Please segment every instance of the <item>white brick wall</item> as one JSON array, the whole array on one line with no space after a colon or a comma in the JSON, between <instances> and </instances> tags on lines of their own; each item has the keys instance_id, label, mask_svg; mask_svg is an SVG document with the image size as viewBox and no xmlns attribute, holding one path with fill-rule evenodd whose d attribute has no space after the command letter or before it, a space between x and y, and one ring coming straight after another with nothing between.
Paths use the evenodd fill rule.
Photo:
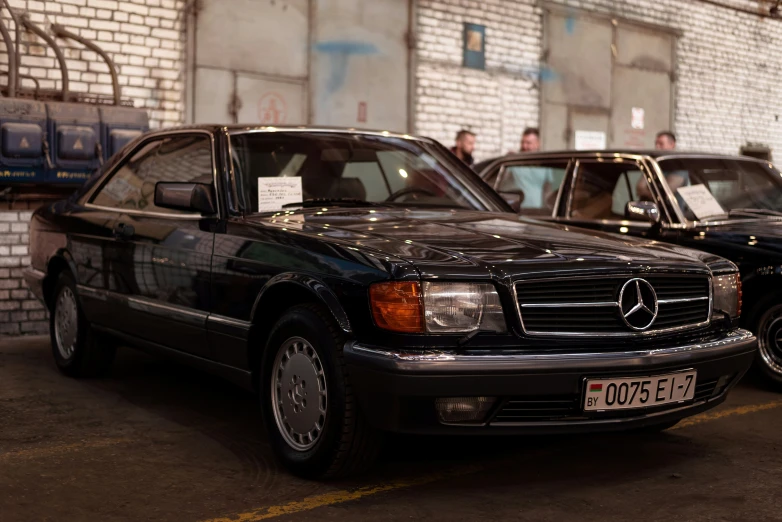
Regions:
<instances>
[{"instance_id":1,"label":"white brick wall","mask_svg":"<svg viewBox=\"0 0 782 522\"><path fill-rule=\"evenodd\" d=\"M135 106L148 109L151 127L166 127L184 122L184 0L60 0L54 1L10 0L11 7L18 13L29 12L32 21L48 32L52 23L60 23L69 30L93 41L109 54L117 65L123 96L134 99ZM67 59L71 91L95 94L111 94L111 78L104 62L93 52L70 40L57 39ZM61 74L53 51L40 39L31 33L23 32L24 45L19 73L35 75L43 89L59 89ZM0 44L0 70L7 71L8 58L4 46ZM3 19L14 37L14 27L7 9L1 9ZM22 79L22 86L33 87L33 81ZM5 83L8 77L2 76L0 83Z\"/></svg>"},{"instance_id":2,"label":"white brick wall","mask_svg":"<svg viewBox=\"0 0 782 522\"><path fill-rule=\"evenodd\" d=\"M30 211L0 211L0 334L39 334L48 332L47 313L41 304L26 287L21 274L22 268L30 264L30 258L28 254Z\"/></svg>"},{"instance_id":3,"label":"white brick wall","mask_svg":"<svg viewBox=\"0 0 782 522\"><path fill-rule=\"evenodd\" d=\"M419 0L416 131L452 145L455 132L462 127L472 128L479 135L476 157L480 159L518 149L521 129L539 122L539 92L533 81L541 57L542 13L537 0ZM681 148L736 154L745 142L764 143L779 153L782 148L782 98L779 94L779 72L782 67L782 55L775 51L782 48L782 22L716 6L695 0L560 0L557 4L614 15L624 19L677 29L683 33L677 43L677 90L674 127ZM486 25L486 72L461 68L461 41L464 21ZM771 4L752 0L723 0L725 4L756 11Z\"/></svg>"}]
</instances>

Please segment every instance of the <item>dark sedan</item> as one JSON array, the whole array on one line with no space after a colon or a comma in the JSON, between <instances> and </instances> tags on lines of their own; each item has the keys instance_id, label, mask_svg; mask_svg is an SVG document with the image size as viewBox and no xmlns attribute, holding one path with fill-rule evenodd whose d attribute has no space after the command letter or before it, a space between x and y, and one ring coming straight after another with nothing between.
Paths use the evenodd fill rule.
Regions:
<instances>
[{"instance_id":1,"label":"dark sedan","mask_svg":"<svg viewBox=\"0 0 782 522\"><path fill-rule=\"evenodd\" d=\"M782 173L769 162L753 158L670 151L603 150L540 153L512 155L484 162L480 175L523 215L616 233L634 235L707 251L730 259L738 265L742 276L745 308L742 325L759 335L757 366L774 384L782 386Z\"/></svg>"},{"instance_id":2,"label":"dark sedan","mask_svg":"<svg viewBox=\"0 0 782 522\"><path fill-rule=\"evenodd\" d=\"M32 265L27 272L28 283L50 308L53 358L63 373L76 377L100 374L110 368L116 340L215 372L258 392L274 450L293 471L313 478L347 474L372 462L381 432L452 434L546 433L628 429L661 429L720 403L751 363L757 342L752 334L737 327L740 310L739 278L734 263L713 255L629 238L569 232L566 226L519 220L500 197L435 141L384 132L203 126L151 133L134 142L71 198L36 211L30 228Z\"/></svg>"}]
</instances>

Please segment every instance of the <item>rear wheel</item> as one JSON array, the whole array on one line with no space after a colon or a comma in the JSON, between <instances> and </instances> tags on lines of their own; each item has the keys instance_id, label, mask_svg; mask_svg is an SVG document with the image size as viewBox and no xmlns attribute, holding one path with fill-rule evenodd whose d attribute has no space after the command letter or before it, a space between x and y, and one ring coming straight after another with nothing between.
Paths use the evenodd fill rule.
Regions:
<instances>
[{"instance_id":1,"label":"rear wheel","mask_svg":"<svg viewBox=\"0 0 782 522\"><path fill-rule=\"evenodd\" d=\"M294 307L286 312L273 328L267 344L267 357L261 391L261 400L265 419L275 453L294 474L309 478L334 478L362 471L372 464L378 452L379 440L377 432L366 423L358 410L342 354L345 339L326 311L318 305L307 304Z\"/></svg>"},{"instance_id":2,"label":"rear wheel","mask_svg":"<svg viewBox=\"0 0 782 522\"><path fill-rule=\"evenodd\" d=\"M756 360L756 366L767 379L776 386L782 388L782 304L774 304L758 313L755 329L758 339L758 356Z\"/></svg>"},{"instance_id":3,"label":"rear wheel","mask_svg":"<svg viewBox=\"0 0 782 522\"><path fill-rule=\"evenodd\" d=\"M50 332L52 351L56 365L63 374L73 377L91 377L105 374L110 368L114 358L116 349L114 345L101 336L96 334L86 319L80 306L75 283L69 274L61 273L55 286L50 313Z\"/></svg>"}]
</instances>

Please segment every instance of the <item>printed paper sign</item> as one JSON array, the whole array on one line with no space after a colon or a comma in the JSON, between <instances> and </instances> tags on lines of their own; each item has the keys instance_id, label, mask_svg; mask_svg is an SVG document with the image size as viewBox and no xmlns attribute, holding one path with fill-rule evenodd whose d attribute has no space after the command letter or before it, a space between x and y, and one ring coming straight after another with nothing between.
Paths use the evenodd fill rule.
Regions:
<instances>
[{"instance_id":1,"label":"printed paper sign","mask_svg":"<svg viewBox=\"0 0 782 522\"><path fill-rule=\"evenodd\" d=\"M680 187L677 192L699 220L710 216L721 215L725 213L724 209L720 205L705 185L700 184L690 186Z\"/></svg>"},{"instance_id":2,"label":"printed paper sign","mask_svg":"<svg viewBox=\"0 0 782 522\"><path fill-rule=\"evenodd\" d=\"M258 180L258 212L278 211L282 209L283 205L291 203L301 202L303 199L302 185L300 177L260 177Z\"/></svg>"},{"instance_id":3,"label":"printed paper sign","mask_svg":"<svg viewBox=\"0 0 782 522\"><path fill-rule=\"evenodd\" d=\"M575 150L596 150L605 149L606 145L606 132L595 131L575 130Z\"/></svg>"},{"instance_id":4,"label":"printed paper sign","mask_svg":"<svg viewBox=\"0 0 782 522\"><path fill-rule=\"evenodd\" d=\"M631 121L631 125L632 129L644 129L644 121L645 113L644 108L632 107L631 112L632 116Z\"/></svg>"}]
</instances>

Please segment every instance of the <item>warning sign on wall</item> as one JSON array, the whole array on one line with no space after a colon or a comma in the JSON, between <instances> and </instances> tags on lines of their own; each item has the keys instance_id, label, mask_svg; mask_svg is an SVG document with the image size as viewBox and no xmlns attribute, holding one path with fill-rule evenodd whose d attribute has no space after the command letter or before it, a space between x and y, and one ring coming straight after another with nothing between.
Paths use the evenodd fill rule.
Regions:
<instances>
[{"instance_id":1,"label":"warning sign on wall","mask_svg":"<svg viewBox=\"0 0 782 522\"><path fill-rule=\"evenodd\" d=\"M258 103L258 117L260 123L270 125L277 125L287 123L287 105L284 98L276 92L268 92L260 97Z\"/></svg>"}]
</instances>

